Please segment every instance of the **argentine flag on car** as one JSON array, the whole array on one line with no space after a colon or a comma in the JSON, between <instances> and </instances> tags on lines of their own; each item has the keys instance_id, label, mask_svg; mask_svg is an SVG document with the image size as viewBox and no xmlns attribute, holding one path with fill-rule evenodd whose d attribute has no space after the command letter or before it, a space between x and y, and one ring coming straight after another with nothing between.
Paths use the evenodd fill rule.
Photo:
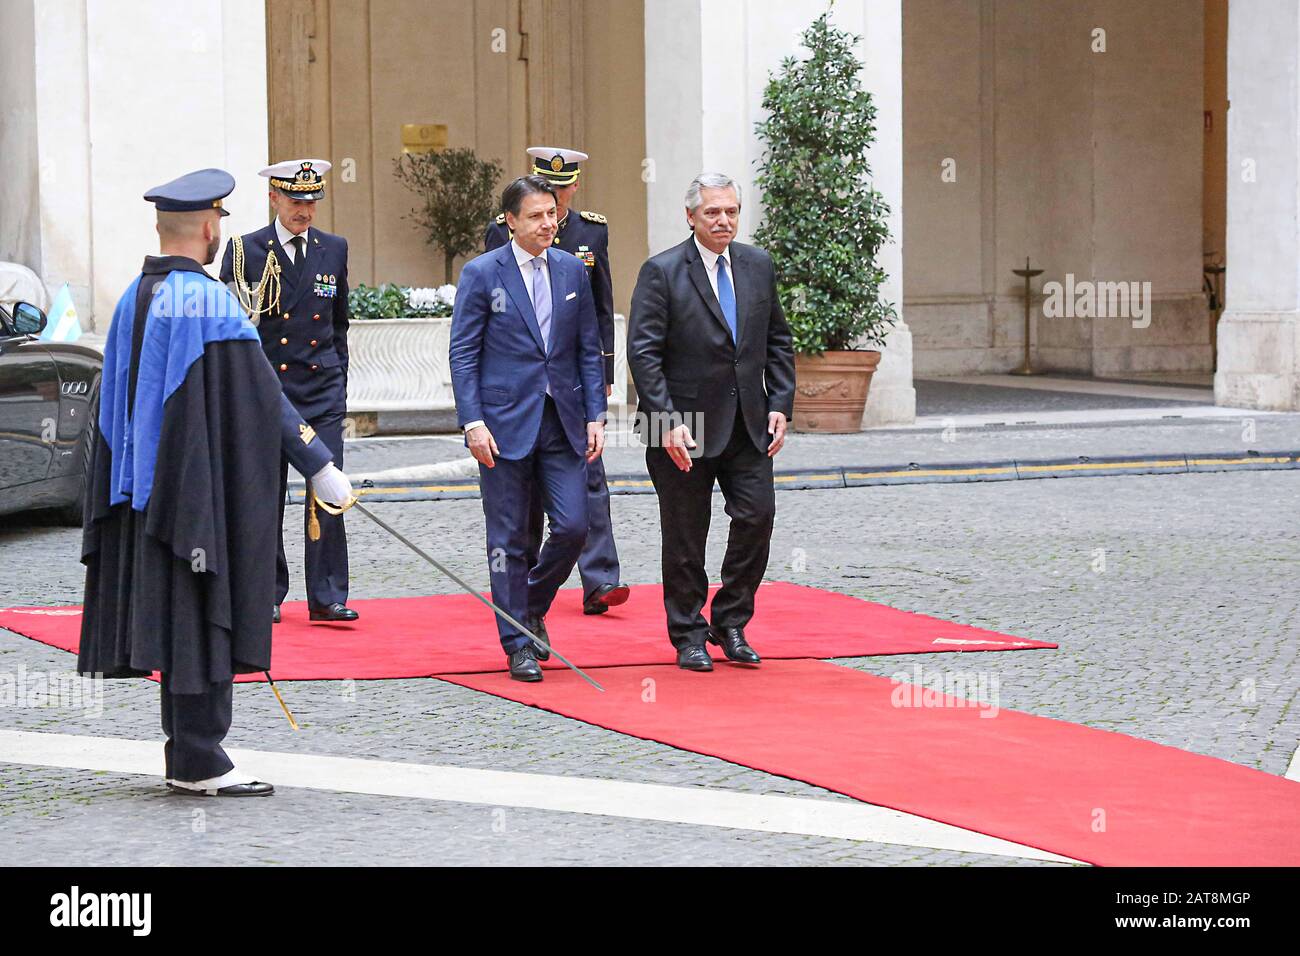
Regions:
<instances>
[{"instance_id":1,"label":"argentine flag on car","mask_svg":"<svg viewBox=\"0 0 1300 956\"><path fill-rule=\"evenodd\" d=\"M75 342L80 336L82 332L68 285L65 283L56 296L50 310L47 323L39 338L41 341L64 342Z\"/></svg>"}]
</instances>

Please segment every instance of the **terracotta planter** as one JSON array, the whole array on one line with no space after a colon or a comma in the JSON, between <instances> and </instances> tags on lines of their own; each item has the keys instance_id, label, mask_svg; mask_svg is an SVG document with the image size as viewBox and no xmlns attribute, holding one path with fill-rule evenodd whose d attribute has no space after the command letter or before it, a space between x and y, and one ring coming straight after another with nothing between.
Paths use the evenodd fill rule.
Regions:
<instances>
[{"instance_id":1,"label":"terracotta planter","mask_svg":"<svg viewBox=\"0 0 1300 956\"><path fill-rule=\"evenodd\" d=\"M871 379L881 358L880 351L829 351L819 356L796 354L796 390L792 428L801 432L834 433L851 433L860 431Z\"/></svg>"}]
</instances>

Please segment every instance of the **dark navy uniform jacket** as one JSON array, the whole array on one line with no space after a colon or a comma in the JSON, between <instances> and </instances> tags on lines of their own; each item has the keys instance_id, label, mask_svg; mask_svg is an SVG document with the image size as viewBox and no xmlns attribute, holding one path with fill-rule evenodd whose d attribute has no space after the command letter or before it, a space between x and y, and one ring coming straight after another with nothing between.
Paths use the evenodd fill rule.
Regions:
<instances>
[{"instance_id":1,"label":"dark navy uniform jacket","mask_svg":"<svg viewBox=\"0 0 1300 956\"><path fill-rule=\"evenodd\" d=\"M595 306L603 359L605 383L610 386L614 379L614 319L611 276L608 251L608 227L606 217L594 212L570 210L560 224L553 246L574 255L584 263L590 283ZM511 235L502 212L488 227L484 239L485 253L510 242Z\"/></svg>"},{"instance_id":2,"label":"dark navy uniform jacket","mask_svg":"<svg viewBox=\"0 0 1300 956\"><path fill-rule=\"evenodd\" d=\"M309 228L304 262L299 266L292 265L292 251L281 248L273 222L261 229L243 236L245 281L252 288L261 278L269 250L274 249L282 269L279 309L261 315L257 326L264 351L279 376L284 393L306 419L345 413L348 358L348 247L345 239L313 227ZM227 243L220 274L223 284L233 281L233 243Z\"/></svg>"}]
</instances>

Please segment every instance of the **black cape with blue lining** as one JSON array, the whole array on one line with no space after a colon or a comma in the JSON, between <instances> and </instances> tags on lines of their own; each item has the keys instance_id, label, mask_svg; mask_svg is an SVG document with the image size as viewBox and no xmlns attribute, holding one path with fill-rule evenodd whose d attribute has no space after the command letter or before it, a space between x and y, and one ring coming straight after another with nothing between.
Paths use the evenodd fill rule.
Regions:
<instances>
[{"instance_id":1,"label":"black cape with blue lining","mask_svg":"<svg viewBox=\"0 0 1300 956\"><path fill-rule=\"evenodd\" d=\"M108 677L137 677L165 671L172 693L201 693L237 674L263 671L270 667L281 447L299 470L311 474L330 460L322 441L314 440L284 398L255 330L231 293L191 258L147 257L142 272L118 303L106 344L96 440L91 462L84 520L82 558L87 571L78 671Z\"/></svg>"}]
</instances>

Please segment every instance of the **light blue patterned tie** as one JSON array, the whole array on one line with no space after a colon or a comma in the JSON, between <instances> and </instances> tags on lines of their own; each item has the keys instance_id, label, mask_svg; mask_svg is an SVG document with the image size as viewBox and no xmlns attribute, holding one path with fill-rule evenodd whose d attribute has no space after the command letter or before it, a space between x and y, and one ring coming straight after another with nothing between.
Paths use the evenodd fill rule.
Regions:
<instances>
[{"instance_id":1,"label":"light blue patterned tie","mask_svg":"<svg viewBox=\"0 0 1300 956\"><path fill-rule=\"evenodd\" d=\"M549 342L552 313L551 293L550 286L543 268L545 261L542 257L537 257L532 260L533 267L532 298L535 315L545 350L549 353Z\"/></svg>"},{"instance_id":2,"label":"light blue patterned tie","mask_svg":"<svg viewBox=\"0 0 1300 956\"><path fill-rule=\"evenodd\" d=\"M727 259L720 254L717 260L717 293L719 302L734 343L737 339L737 310L734 290L727 269Z\"/></svg>"}]
</instances>

